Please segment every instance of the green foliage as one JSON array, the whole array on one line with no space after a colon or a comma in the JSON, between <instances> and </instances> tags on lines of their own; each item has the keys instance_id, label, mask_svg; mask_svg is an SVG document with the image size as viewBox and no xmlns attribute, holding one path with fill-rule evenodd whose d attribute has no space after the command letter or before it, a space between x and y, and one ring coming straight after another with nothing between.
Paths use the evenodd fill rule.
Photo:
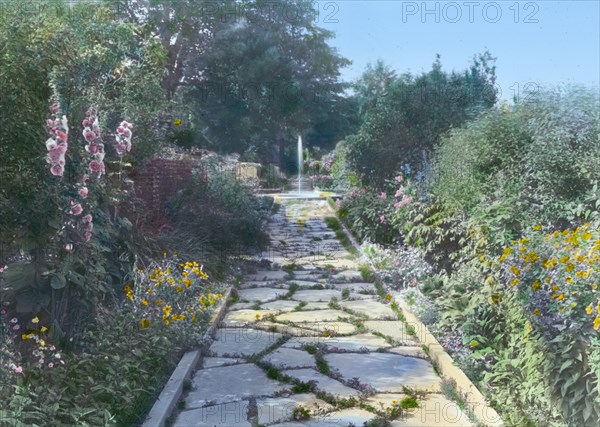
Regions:
<instances>
[{"instance_id":1,"label":"green foliage","mask_svg":"<svg viewBox=\"0 0 600 427\"><path fill-rule=\"evenodd\" d=\"M430 72L415 76L404 74L392 82L393 74L379 63L376 69L368 69L362 79L358 81L359 95L365 91L361 88L379 87L383 95L375 99L365 98L362 102L368 109L358 132L347 138L348 146L348 160L353 170L357 172L361 180L375 188L381 188L385 180L407 163L415 167L419 165L424 152L429 152L439 140L442 135L450 129L458 127L481 111L493 106L496 100L496 94L493 86L495 79L494 58L487 52L475 58L469 70L462 73L446 73L442 71L438 56Z\"/></svg>"},{"instance_id":2,"label":"green foliage","mask_svg":"<svg viewBox=\"0 0 600 427\"><path fill-rule=\"evenodd\" d=\"M202 236L204 256L221 252L238 250L245 247L256 247L264 244L266 238L262 231L262 218L267 212L266 201L256 197L245 187L229 173L214 171L210 173L208 184L197 176L195 184L183 189L174 197L173 204L174 220L176 227L191 236Z\"/></svg>"},{"instance_id":3,"label":"green foliage","mask_svg":"<svg viewBox=\"0 0 600 427\"><path fill-rule=\"evenodd\" d=\"M28 370L12 394L3 397L0 403L4 421L12 425L70 425L93 426L97 425L116 426L133 425L141 422L156 395L156 391L174 366L181 351L181 345L169 333L161 334L151 333L140 329L134 316L125 309L105 310L100 312L95 325L86 329L83 335L88 347L78 354L63 353L65 367L57 367L51 372L40 370Z\"/></svg>"}]
</instances>

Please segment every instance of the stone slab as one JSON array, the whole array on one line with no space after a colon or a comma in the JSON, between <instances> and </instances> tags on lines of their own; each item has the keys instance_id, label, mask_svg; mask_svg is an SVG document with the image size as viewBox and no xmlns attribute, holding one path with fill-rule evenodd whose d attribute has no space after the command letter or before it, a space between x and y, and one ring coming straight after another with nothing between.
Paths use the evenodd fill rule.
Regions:
<instances>
[{"instance_id":1,"label":"stone slab","mask_svg":"<svg viewBox=\"0 0 600 427\"><path fill-rule=\"evenodd\" d=\"M375 353L363 354L359 357L351 353L331 353L324 356L331 368L335 369L347 380L358 377L361 383L366 383L381 392L399 392L403 390L403 385L421 390L435 392L440 390L440 379L429 362L417 358L387 353Z\"/></svg>"},{"instance_id":2,"label":"stone slab","mask_svg":"<svg viewBox=\"0 0 600 427\"><path fill-rule=\"evenodd\" d=\"M287 289L280 289L268 287L260 287L256 288L252 288L244 289L238 291L239 299L242 300L247 300L251 302L257 302L257 301L261 303L278 299L280 295L281 296L287 294Z\"/></svg>"},{"instance_id":3,"label":"stone slab","mask_svg":"<svg viewBox=\"0 0 600 427\"><path fill-rule=\"evenodd\" d=\"M256 353L259 353L275 343L282 335L278 333L258 329L248 328L220 328L215 333L215 340L208 350L218 356L249 356Z\"/></svg>"},{"instance_id":4,"label":"stone slab","mask_svg":"<svg viewBox=\"0 0 600 427\"><path fill-rule=\"evenodd\" d=\"M314 357L305 351L292 348L281 347L276 350L275 351L264 356L262 360L278 368L284 369L287 368L301 368L316 367L316 363Z\"/></svg>"},{"instance_id":5,"label":"stone slab","mask_svg":"<svg viewBox=\"0 0 600 427\"><path fill-rule=\"evenodd\" d=\"M301 290L297 291L293 294L292 299L296 301L313 302L328 302L334 297L341 300L341 291L329 289L324 290Z\"/></svg>"},{"instance_id":6,"label":"stone slab","mask_svg":"<svg viewBox=\"0 0 600 427\"><path fill-rule=\"evenodd\" d=\"M258 423L264 425L291 420L295 408L301 406L311 411L311 415L314 420L318 419L321 414L326 411L330 411L334 408L327 403L317 398L312 394L307 393L305 394L296 394L289 397L257 399Z\"/></svg>"},{"instance_id":7,"label":"stone slab","mask_svg":"<svg viewBox=\"0 0 600 427\"><path fill-rule=\"evenodd\" d=\"M354 426L359 427L364 425L364 423L376 417L376 415L365 410L352 408L354 409L346 409L329 413L303 422L294 421L277 424L273 424L271 427L343 427Z\"/></svg>"},{"instance_id":8,"label":"stone slab","mask_svg":"<svg viewBox=\"0 0 600 427\"><path fill-rule=\"evenodd\" d=\"M360 393L356 390L348 387L340 382L322 374L313 369L307 368L295 369L282 371L285 374L293 377L303 382L315 381L317 389L324 392L332 394L339 397L345 397L356 396Z\"/></svg>"},{"instance_id":9,"label":"stone slab","mask_svg":"<svg viewBox=\"0 0 600 427\"><path fill-rule=\"evenodd\" d=\"M363 322L367 331L378 332L391 337L403 345L420 346L406 331L406 328L403 321L399 321L370 320Z\"/></svg>"},{"instance_id":10,"label":"stone slab","mask_svg":"<svg viewBox=\"0 0 600 427\"><path fill-rule=\"evenodd\" d=\"M205 357L202 361L202 365L204 369L208 368L224 366L242 363L245 363L245 360L236 358L232 358L210 357Z\"/></svg>"},{"instance_id":11,"label":"stone slab","mask_svg":"<svg viewBox=\"0 0 600 427\"><path fill-rule=\"evenodd\" d=\"M339 310L331 309L323 309L321 310L313 311L305 310L281 314L276 317L276 320L281 322L288 321L296 323L305 322L325 322L336 321L340 317L348 317L347 313Z\"/></svg>"},{"instance_id":12,"label":"stone slab","mask_svg":"<svg viewBox=\"0 0 600 427\"><path fill-rule=\"evenodd\" d=\"M187 408L197 408L212 405L217 405L230 402L238 402L253 396L271 396L286 389L284 385L266 377L264 371L253 364L242 364L204 369L198 371L192 380L193 390L189 392L185 400Z\"/></svg>"},{"instance_id":13,"label":"stone slab","mask_svg":"<svg viewBox=\"0 0 600 427\"><path fill-rule=\"evenodd\" d=\"M395 319L396 317L394 312L389 306L376 301L362 299L364 300L348 301L340 301L340 305L345 308L367 315L371 319L384 319L388 318ZM363 297L365 295L359 295Z\"/></svg>"},{"instance_id":14,"label":"stone slab","mask_svg":"<svg viewBox=\"0 0 600 427\"><path fill-rule=\"evenodd\" d=\"M176 419L171 427L188 427L192 426L197 427L252 427L252 425L247 419L249 401L245 400L236 402L232 402L204 407L197 409L186 410L178 414Z\"/></svg>"}]
</instances>

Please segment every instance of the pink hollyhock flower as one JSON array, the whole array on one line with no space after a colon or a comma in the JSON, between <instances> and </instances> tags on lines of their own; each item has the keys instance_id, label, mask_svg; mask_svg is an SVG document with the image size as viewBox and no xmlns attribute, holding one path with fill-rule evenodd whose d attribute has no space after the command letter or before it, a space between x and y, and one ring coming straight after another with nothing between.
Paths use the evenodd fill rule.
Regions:
<instances>
[{"instance_id":1,"label":"pink hollyhock flower","mask_svg":"<svg viewBox=\"0 0 600 427\"><path fill-rule=\"evenodd\" d=\"M92 235L90 231L86 231L84 235L85 242L89 242L91 238Z\"/></svg>"},{"instance_id":2,"label":"pink hollyhock flower","mask_svg":"<svg viewBox=\"0 0 600 427\"><path fill-rule=\"evenodd\" d=\"M117 152L119 155L123 155L126 152L128 147L125 144L119 143L115 145L115 148Z\"/></svg>"},{"instance_id":3,"label":"pink hollyhock flower","mask_svg":"<svg viewBox=\"0 0 600 427\"><path fill-rule=\"evenodd\" d=\"M55 129L55 133L63 142L67 142L67 135L66 133L62 131L57 129L56 131Z\"/></svg>"},{"instance_id":4,"label":"pink hollyhock flower","mask_svg":"<svg viewBox=\"0 0 600 427\"><path fill-rule=\"evenodd\" d=\"M380 199L385 200L387 199L387 196L385 192L381 192L379 196Z\"/></svg>"},{"instance_id":5,"label":"pink hollyhock flower","mask_svg":"<svg viewBox=\"0 0 600 427\"><path fill-rule=\"evenodd\" d=\"M98 152L99 147L98 145L94 143L90 143L90 144L85 146L86 151L90 153L94 154Z\"/></svg>"},{"instance_id":6,"label":"pink hollyhock flower","mask_svg":"<svg viewBox=\"0 0 600 427\"><path fill-rule=\"evenodd\" d=\"M54 367L54 364L51 362L49 362L47 366L49 367L47 368L51 368L50 369Z\"/></svg>"},{"instance_id":7,"label":"pink hollyhock flower","mask_svg":"<svg viewBox=\"0 0 600 427\"><path fill-rule=\"evenodd\" d=\"M81 187L78 191L79 195L82 199L86 199L88 196L88 188L86 187Z\"/></svg>"},{"instance_id":8,"label":"pink hollyhock flower","mask_svg":"<svg viewBox=\"0 0 600 427\"><path fill-rule=\"evenodd\" d=\"M366 194L367 192L366 188L363 187L361 190L362 195L363 194Z\"/></svg>"},{"instance_id":9,"label":"pink hollyhock flower","mask_svg":"<svg viewBox=\"0 0 600 427\"><path fill-rule=\"evenodd\" d=\"M396 191L395 196L396 198L400 197L404 195L404 191L405 191L403 187L400 188Z\"/></svg>"},{"instance_id":10,"label":"pink hollyhock flower","mask_svg":"<svg viewBox=\"0 0 600 427\"><path fill-rule=\"evenodd\" d=\"M12 329L16 331L18 331L20 329L20 325L17 324L13 326Z\"/></svg>"},{"instance_id":11,"label":"pink hollyhock flower","mask_svg":"<svg viewBox=\"0 0 600 427\"><path fill-rule=\"evenodd\" d=\"M94 132L88 128L86 128L83 133L84 138L87 142L91 142L97 138L96 133Z\"/></svg>"},{"instance_id":12,"label":"pink hollyhock flower","mask_svg":"<svg viewBox=\"0 0 600 427\"><path fill-rule=\"evenodd\" d=\"M50 170L53 176L62 176L64 171L63 167L59 164L53 164Z\"/></svg>"},{"instance_id":13,"label":"pink hollyhock flower","mask_svg":"<svg viewBox=\"0 0 600 427\"><path fill-rule=\"evenodd\" d=\"M395 176L395 181L398 183L402 183L404 178L402 177L404 176L400 175L396 177Z\"/></svg>"},{"instance_id":14,"label":"pink hollyhock flower","mask_svg":"<svg viewBox=\"0 0 600 427\"><path fill-rule=\"evenodd\" d=\"M13 364L10 365L14 373L19 374L23 373L23 368L21 366L17 366Z\"/></svg>"},{"instance_id":15,"label":"pink hollyhock flower","mask_svg":"<svg viewBox=\"0 0 600 427\"><path fill-rule=\"evenodd\" d=\"M50 150L48 154L48 156L49 162L53 164L60 163L61 159L64 163L64 153L61 152L60 149L55 148L51 150Z\"/></svg>"},{"instance_id":16,"label":"pink hollyhock flower","mask_svg":"<svg viewBox=\"0 0 600 427\"><path fill-rule=\"evenodd\" d=\"M48 151L49 151L56 148L58 144L56 142L53 138L49 138L46 142L46 147Z\"/></svg>"},{"instance_id":17,"label":"pink hollyhock flower","mask_svg":"<svg viewBox=\"0 0 600 427\"><path fill-rule=\"evenodd\" d=\"M89 175L85 174L84 174L82 178L82 181L81 181L84 185L89 179Z\"/></svg>"},{"instance_id":18,"label":"pink hollyhock flower","mask_svg":"<svg viewBox=\"0 0 600 427\"><path fill-rule=\"evenodd\" d=\"M100 169L100 165L96 160L92 160L89 164L89 170L94 173L98 172Z\"/></svg>"},{"instance_id":19,"label":"pink hollyhock flower","mask_svg":"<svg viewBox=\"0 0 600 427\"><path fill-rule=\"evenodd\" d=\"M70 243L69 243L65 245L65 250L70 253L73 251L73 245Z\"/></svg>"},{"instance_id":20,"label":"pink hollyhock flower","mask_svg":"<svg viewBox=\"0 0 600 427\"><path fill-rule=\"evenodd\" d=\"M47 119L47 126L51 128L53 128L55 126L55 122L53 120Z\"/></svg>"},{"instance_id":21,"label":"pink hollyhock flower","mask_svg":"<svg viewBox=\"0 0 600 427\"><path fill-rule=\"evenodd\" d=\"M72 206L70 210L70 214L77 216L81 214L83 210L82 206L78 203Z\"/></svg>"},{"instance_id":22,"label":"pink hollyhock flower","mask_svg":"<svg viewBox=\"0 0 600 427\"><path fill-rule=\"evenodd\" d=\"M63 154L65 154L68 148L68 147L67 143L62 142L57 145L56 149L62 153Z\"/></svg>"},{"instance_id":23,"label":"pink hollyhock flower","mask_svg":"<svg viewBox=\"0 0 600 427\"><path fill-rule=\"evenodd\" d=\"M381 215L380 218L380 223L385 223L386 221L385 215Z\"/></svg>"},{"instance_id":24,"label":"pink hollyhock flower","mask_svg":"<svg viewBox=\"0 0 600 427\"><path fill-rule=\"evenodd\" d=\"M56 113L58 109L58 104L59 103L55 102L51 104L50 109L52 113Z\"/></svg>"},{"instance_id":25,"label":"pink hollyhock flower","mask_svg":"<svg viewBox=\"0 0 600 427\"><path fill-rule=\"evenodd\" d=\"M7 312L5 309L1 309L0 311L0 315L4 315L8 313Z\"/></svg>"},{"instance_id":26,"label":"pink hollyhock flower","mask_svg":"<svg viewBox=\"0 0 600 427\"><path fill-rule=\"evenodd\" d=\"M86 214L86 215L82 217L81 221L84 223L91 223L93 219L92 215L90 214Z\"/></svg>"}]
</instances>

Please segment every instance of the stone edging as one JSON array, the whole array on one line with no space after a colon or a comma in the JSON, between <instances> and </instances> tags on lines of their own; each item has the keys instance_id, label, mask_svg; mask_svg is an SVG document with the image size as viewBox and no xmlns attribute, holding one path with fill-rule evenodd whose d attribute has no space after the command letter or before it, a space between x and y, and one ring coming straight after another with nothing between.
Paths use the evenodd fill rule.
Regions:
<instances>
[{"instance_id":1,"label":"stone edging","mask_svg":"<svg viewBox=\"0 0 600 427\"><path fill-rule=\"evenodd\" d=\"M201 350L194 350L185 353L182 357L144 421L141 427L164 427L167 420L172 413L183 392L183 387L184 381L190 378L198 363L202 352ZM205 345L209 345L213 339L214 332L224 316L230 298L234 288L232 285L223 299L220 307L212 314L209 326L202 339L202 341Z\"/></svg>"},{"instance_id":2,"label":"stone edging","mask_svg":"<svg viewBox=\"0 0 600 427\"><path fill-rule=\"evenodd\" d=\"M400 298L395 297L394 301L401 309L406 319L406 323L413 326L415 330L417 341L428 349L428 356L438 369L443 379L452 380L456 383L456 390L465 403L468 408L479 423L486 427L502 427L505 425L498 413L487 403L485 398L477 388L460 368L455 365L453 360L445 351L434 336L429 331L425 325L411 311L407 304ZM344 223L338 219L339 223L352 245L361 253L360 247L354 237ZM328 207L337 216L337 212L327 203ZM379 278L379 274L374 270L374 274Z\"/></svg>"}]
</instances>

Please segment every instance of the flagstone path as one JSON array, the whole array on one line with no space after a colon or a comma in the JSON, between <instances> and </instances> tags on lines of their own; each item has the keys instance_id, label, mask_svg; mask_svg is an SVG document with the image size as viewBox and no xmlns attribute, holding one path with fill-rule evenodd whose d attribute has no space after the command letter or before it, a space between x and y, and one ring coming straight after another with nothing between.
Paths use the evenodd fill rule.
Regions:
<instances>
[{"instance_id":1,"label":"flagstone path","mask_svg":"<svg viewBox=\"0 0 600 427\"><path fill-rule=\"evenodd\" d=\"M407 410L389 426L445 426L460 427L473 425L457 405L441 394L441 381L420 346L406 333L404 323L398 320L393 310L378 298L375 286L361 279L356 260L344 249L323 220L332 214L325 201L284 201L281 209L271 217L268 226L273 246L260 257L272 262L246 276L237 291L237 302L230 306L216 332L215 340L192 379L192 387L172 425L176 427L207 426L358 427L378 416L374 412L397 406L412 393L420 393L419 407Z\"/></svg>"}]
</instances>

